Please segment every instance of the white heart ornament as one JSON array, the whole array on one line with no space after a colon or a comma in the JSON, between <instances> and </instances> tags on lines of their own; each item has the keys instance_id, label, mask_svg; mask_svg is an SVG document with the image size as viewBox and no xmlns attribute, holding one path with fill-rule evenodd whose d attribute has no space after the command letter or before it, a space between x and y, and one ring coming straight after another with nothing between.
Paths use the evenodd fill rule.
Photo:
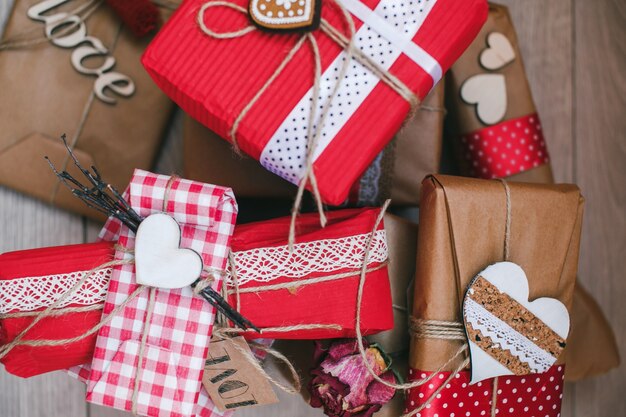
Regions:
<instances>
[{"instance_id":1,"label":"white heart ornament","mask_svg":"<svg viewBox=\"0 0 626 417\"><path fill-rule=\"evenodd\" d=\"M179 225L175 219L164 213L157 213L149 216L141 222L136 233L135 254L136 280L138 284L154 287L169 289L181 288L191 285L201 274L203 267L202 259L199 254L190 249L180 248L181 231Z\"/></svg>"},{"instance_id":2,"label":"white heart ornament","mask_svg":"<svg viewBox=\"0 0 626 417\"><path fill-rule=\"evenodd\" d=\"M485 68L489 70L498 70L515 60L515 52L508 38L500 32L493 32L488 35L486 40L488 47L481 52L479 59L480 64Z\"/></svg>"},{"instance_id":3,"label":"white heart ornament","mask_svg":"<svg viewBox=\"0 0 626 417\"><path fill-rule=\"evenodd\" d=\"M570 325L569 314L564 304L553 298L543 297L530 302L528 281L526 275L520 266L511 262L500 262L490 266L481 272L472 280L464 297L463 306L464 323L469 345L471 362L471 384L490 378L506 375L522 375L545 372L554 364L565 347Z\"/></svg>"},{"instance_id":4,"label":"white heart ornament","mask_svg":"<svg viewBox=\"0 0 626 417\"><path fill-rule=\"evenodd\" d=\"M485 125L492 125L502 120L505 115L507 106L507 99L505 79L504 75L500 74L478 74L467 79L463 84L460 91L461 97L466 103L476 105L477 116Z\"/></svg>"}]
</instances>

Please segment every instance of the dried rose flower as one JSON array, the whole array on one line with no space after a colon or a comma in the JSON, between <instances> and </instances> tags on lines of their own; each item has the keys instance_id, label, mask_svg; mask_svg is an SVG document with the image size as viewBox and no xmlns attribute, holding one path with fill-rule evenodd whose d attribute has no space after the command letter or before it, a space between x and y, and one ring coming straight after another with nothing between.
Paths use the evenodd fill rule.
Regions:
<instances>
[{"instance_id":1,"label":"dried rose flower","mask_svg":"<svg viewBox=\"0 0 626 417\"><path fill-rule=\"evenodd\" d=\"M366 367L359 352L356 339L339 339L332 342L327 349L323 349L320 342L315 342L315 350L314 359L317 366L311 370L312 379L308 387L311 395L310 404L314 407L323 407L325 414L331 417L370 417L394 396L395 390L375 380ZM377 345L368 343L364 338L362 342L365 349L367 360L376 374L386 381L396 382L397 378L389 367L390 361Z\"/></svg>"}]
</instances>

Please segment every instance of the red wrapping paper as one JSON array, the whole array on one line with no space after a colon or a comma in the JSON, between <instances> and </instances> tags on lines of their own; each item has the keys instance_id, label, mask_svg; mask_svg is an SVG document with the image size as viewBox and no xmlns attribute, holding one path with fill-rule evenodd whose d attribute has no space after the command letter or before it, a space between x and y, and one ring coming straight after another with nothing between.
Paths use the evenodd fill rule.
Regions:
<instances>
[{"instance_id":1,"label":"red wrapping paper","mask_svg":"<svg viewBox=\"0 0 626 417\"><path fill-rule=\"evenodd\" d=\"M113 259L114 252L113 245L108 243L101 243L74 245L11 252L0 255L0 280L5 281L28 277L46 276L69 273L77 271L88 271ZM27 377L87 362L91 357L97 336L95 334L84 339L65 346L43 346L39 347L17 346L1 360L8 372L23 377ZM101 310L86 312L78 312L44 318L27 333L23 340L50 339L63 339L78 336L98 323L101 316ZM0 322L0 345L4 345L12 340L34 320L33 316L14 318L3 318ZM0 293L0 304L7 305L7 294ZM77 307L79 304L71 304L67 307ZM43 307L33 311L43 311Z\"/></svg>"},{"instance_id":2,"label":"red wrapping paper","mask_svg":"<svg viewBox=\"0 0 626 417\"><path fill-rule=\"evenodd\" d=\"M355 319L360 267L360 261L358 266L336 268L329 272L314 271L297 276L281 276L274 280L264 283L252 281L238 286L243 290L250 287L258 287L353 272L349 277L292 288L241 294L241 313L259 327L293 326L303 324L339 324L342 330L325 329L295 330L288 332L263 332L263 337L278 339L318 339L348 337L355 337ZM324 229L319 226L319 218L316 212L299 217L295 250L296 254L305 254L303 268L307 268L318 259L326 266L334 264L342 251L359 251L360 247L349 245L345 238L360 235L371 235L379 209L352 209L328 212L328 223ZM361 304L361 331L366 335L393 328L393 312L387 267L383 262L370 260ZM290 217L237 226L231 245L237 261L242 253L251 249L281 248L287 252L287 239ZM344 242L333 255L327 252L320 256L315 256L325 240ZM236 305L235 295L230 295L229 300L230 305ZM258 333L247 333L248 338L258 337ZM285 258L283 264L290 263L293 258ZM382 221L377 230L384 230ZM263 264L262 268L267 269L269 264Z\"/></svg>"},{"instance_id":3,"label":"red wrapping paper","mask_svg":"<svg viewBox=\"0 0 626 417\"><path fill-rule=\"evenodd\" d=\"M300 287L296 290L285 289L255 294L241 294L241 312L258 327L276 327L310 323L340 324L343 330L320 329L273 333L264 333L263 337L286 339L354 337L357 290L359 277L358 271L349 277ZM114 253L114 242L62 246L12 252L0 255L0 281L29 277L36 277L90 270L111 260ZM54 347L18 346L1 360L8 372L22 377L26 377L91 362L96 338L94 334L70 345ZM328 225L321 230L317 214L302 215L298 222L296 246L326 239L338 239L371 233L379 210L373 209L352 209L328 213ZM393 328L392 302L386 264L370 261L367 268L377 269L366 274L361 322L363 334L370 334ZM231 242L232 248L235 252L286 245L289 217L237 226ZM101 309L44 318L27 335L24 339L63 339L80 335L98 323L101 316ZM33 316L22 318L0 319L0 344L7 344L33 320ZM308 279L325 275L321 273L313 273L299 278ZM0 307L6 305L7 299L0 292ZM267 284L275 284L292 279L284 277ZM331 272L335 274L354 270L343 268ZM258 338L258 333L248 333L247 338ZM252 282L248 285L241 285L242 289L260 284ZM236 303L234 295L228 298L232 306ZM384 230L382 222L377 230ZM104 302L104 294L97 301Z\"/></svg>"},{"instance_id":4,"label":"red wrapping paper","mask_svg":"<svg viewBox=\"0 0 626 417\"><path fill-rule=\"evenodd\" d=\"M470 176L487 179L508 177L537 167L541 165L549 163L549 156L538 115L534 113L529 115L504 121L494 125L483 128L471 133L461 136L461 142L467 166L466 170Z\"/></svg>"},{"instance_id":5,"label":"red wrapping paper","mask_svg":"<svg viewBox=\"0 0 626 417\"><path fill-rule=\"evenodd\" d=\"M236 118L273 74L289 50L293 48L300 35L275 35L256 30L232 39L217 39L202 33L196 21L199 9L207 0L191 0L184 3L161 30L144 54L142 62L161 89L194 118L224 138L229 138L229 132ZM331 205L339 205L347 198L351 186L402 125L410 108L409 104L387 85L379 82L355 111L344 115L340 107L333 107L328 115L346 122L315 161L314 169L322 199ZM237 129L237 142L242 151L259 160L270 139L291 133L278 132L285 120L313 85L313 58L309 47L305 44L249 110ZM432 9L411 40L433 57L445 72L472 41L486 18L487 6L485 0L439 0L428 3ZM433 78L405 54L400 54L388 70L420 97L424 98L433 86ZM235 31L250 24L242 13L223 7L214 7L204 13L204 23L217 32ZM326 70L344 49L319 30L314 32L320 50L322 71ZM338 30L345 31L345 23L341 13L333 2L327 0L322 7L322 17ZM274 173L279 171L274 164L291 163L281 160L263 164ZM381 0L362 0L362 4L374 10ZM360 93L357 81L350 92L355 98ZM243 0L229 0L245 8L247 2ZM416 13L427 7L425 3L414 7ZM356 31L363 23L355 16ZM302 134L292 134L302 140L306 131L305 127ZM297 184L300 178L284 176Z\"/></svg>"},{"instance_id":6,"label":"red wrapping paper","mask_svg":"<svg viewBox=\"0 0 626 417\"><path fill-rule=\"evenodd\" d=\"M525 417L529 416L556 417L560 416L564 377L564 365L554 365L545 373L520 376L507 376L498 378L495 413L499 417ZM432 399L429 405L416 415L420 417L450 416L469 417L491 416L494 384L494 379L490 379L470 385L470 371L461 371ZM450 372L439 372L429 382L408 392L407 397L407 404L416 407L430 397L450 377ZM433 373L409 369L409 381L420 380L429 376Z\"/></svg>"}]
</instances>

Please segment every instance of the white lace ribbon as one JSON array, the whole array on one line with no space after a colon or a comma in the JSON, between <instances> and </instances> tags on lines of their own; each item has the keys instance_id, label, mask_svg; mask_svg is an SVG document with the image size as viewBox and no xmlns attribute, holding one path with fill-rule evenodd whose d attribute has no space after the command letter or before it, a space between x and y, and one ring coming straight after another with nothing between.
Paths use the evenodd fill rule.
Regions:
<instances>
[{"instance_id":1,"label":"white lace ribbon","mask_svg":"<svg viewBox=\"0 0 626 417\"><path fill-rule=\"evenodd\" d=\"M78 271L69 273L27 277L0 281L0 314L6 314L10 312L28 312L48 307L74 286L88 271ZM74 294L57 307L61 308L72 304L83 305L91 305L103 302L107 290L112 268L96 270Z\"/></svg>"},{"instance_id":2,"label":"white lace ribbon","mask_svg":"<svg viewBox=\"0 0 626 417\"><path fill-rule=\"evenodd\" d=\"M470 298L466 298L465 303L465 314L467 322L471 324L474 329L478 330L485 336L490 338L494 344L500 344L499 349L508 350L522 362L528 364L533 373L540 373L544 372L552 366L556 360L552 355L538 346L525 336L518 332Z\"/></svg>"},{"instance_id":3,"label":"white lace ribbon","mask_svg":"<svg viewBox=\"0 0 626 417\"><path fill-rule=\"evenodd\" d=\"M327 239L298 243L294 245L294 249L291 253L287 245L275 247L258 248L234 253L238 283L240 287L249 282L267 283L279 278L289 278L296 279L305 277L313 273L330 273L346 269L360 269L363 263L366 243L371 233L332 239ZM375 233L371 246L368 265L386 261L388 257L388 250L385 231L380 230ZM234 285L230 270L226 282L230 285Z\"/></svg>"},{"instance_id":4,"label":"white lace ribbon","mask_svg":"<svg viewBox=\"0 0 626 417\"><path fill-rule=\"evenodd\" d=\"M238 284L243 285L251 281L266 283L282 277L296 279L305 277L314 272L330 273L346 269L359 269L362 264L369 233L333 239L326 239L299 243L294 246L294 250L291 254L286 246L259 248L234 253L237 268ZM0 281L0 315L16 311L23 312L34 311L49 306L75 285L88 271L75 271L70 273L28 277ZM57 307L61 308L73 304L84 306L102 303L105 299L112 268L98 270L70 297ZM372 242L368 265L386 261L388 257L388 250L385 231L380 229L375 234ZM233 285L233 281L229 271L226 283Z\"/></svg>"}]
</instances>

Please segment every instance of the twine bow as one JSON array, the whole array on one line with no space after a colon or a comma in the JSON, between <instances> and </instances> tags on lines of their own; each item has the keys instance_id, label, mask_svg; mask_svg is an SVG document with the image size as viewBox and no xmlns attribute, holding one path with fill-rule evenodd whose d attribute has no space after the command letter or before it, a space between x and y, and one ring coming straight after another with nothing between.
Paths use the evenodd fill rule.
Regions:
<instances>
[{"instance_id":1,"label":"twine bow","mask_svg":"<svg viewBox=\"0 0 626 417\"><path fill-rule=\"evenodd\" d=\"M347 30L347 36L322 17L320 25L320 30L343 49L347 55L341 66L336 82L327 101L323 107L318 123L314 126L318 105L320 85L322 73L320 52L315 37L310 33L302 34L274 72L238 114L229 132L229 138L236 153L241 153L237 137L238 128L244 118L259 99L293 59L305 42L309 45L314 59L314 75L312 99L307 126L307 146L304 176L300 180L292 210L288 244L292 252L295 241L296 220L300 210L305 189L310 185L316 204L321 226L325 226L327 221L313 166L315 152L330 106L338 91L353 57L408 102L411 108L409 119L420 103L419 98L398 78L380 66L358 48L354 47L355 24L353 18L339 0L330 2L339 9ZM225 7L233 9L247 16L249 12L242 6L221 0L213 0L203 4L197 15L197 23L203 33L217 39L232 39L241 37L259 29L251 24L233 32L218 32L208 27L204 21L205 11L215 7Z\"/></svg>"},{"instance_id":2,"label":"twine bow","mask_svg":"<svg viewBox=\"0 0 626 417\"><path fill-rule=\"evenodd\" d=\"M139 385L143 371L142 364L147 344L148 331L154 308L157 288L140 285L122 302L109 313L103 316L99 323L81 334L71 338L61 339L45 339L23 340L30 330L44 318L79 311L93 310L92 306L85 307L71 307L57 308L88 281L97 271L107 268L135 264L134 249L115 244L115 251L124 255L123 259L115 259L97 266L85 273L79 281L44 310L40 312L34 312L35 317L32 322L13 339L10 343L0 346L0 360L17 346L30 346L35 347L68 345L84 339L96 333L103 327L110 323L131 302L149 288L148 302L143 327L141 333L140 345L138 353L138 364L134 378L133 389L131 400L132 404L131 412L137 416ZM204 267L203 272L204 277L194 289L194 293L198 294L214 281L215 274L224 274L224 271L218 271L212 268ZM166 213L173 183L180 178L171 176L165 188L162 211ZM12 318L24 316L20 312L4 314L2 318ZM96 308L102 308L102 304L98 304Z\"/></svg>"},{"instance_id":3,"label":"twine bow","mask_svg":"<svg viewBox=\"0 0 626 417\"><path fill-rule=\"evenodd\" d=\"M464 342L455 354L450 357L442 366L425 378L419 379L407 384L392 384L374 376L380 382L390 387L403 390L409 390L427 383L436 375L448 367L459 355L467 353L469 347L463 323L454 321L424 320L410 317L409 331L413 337L422 338L429 338L443 340L456 340ZM510 189L505 179L499 179L505 189L506 215L503 245L503 260L508 262L510 254L510 231L512 214ZM466 355L465 359L461 362L443 383L418 407L402 415L401 417L413 417L425 408L427 408L433 400L450 381L470 363L470 358ZM495 377L493 383L490 416L495 417L497 413L498 377ZM370 366L365 360L364 351L361 355L369 371Z\"/></svg>"}]
</instances>

